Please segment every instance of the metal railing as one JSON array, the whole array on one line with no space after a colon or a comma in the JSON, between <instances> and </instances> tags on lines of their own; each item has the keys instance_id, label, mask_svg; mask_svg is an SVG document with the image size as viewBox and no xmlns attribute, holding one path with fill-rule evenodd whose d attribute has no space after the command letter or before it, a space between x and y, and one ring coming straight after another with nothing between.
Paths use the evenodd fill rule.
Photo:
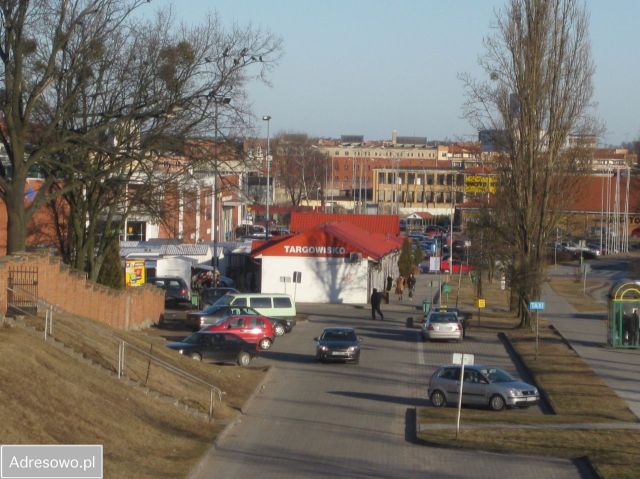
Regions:
<instances>
[{"instance_id":1,"label":"metal railing","mask_svg":"<svg viewBox=\"0 0 640 479\"><path fill-rule=\"evenodd\" d=\"M125 350L130 349L152 361L156 364L177 375L208 388L210 393L209 414L209 420L213 418L214 399L214 395L217 396L219 402L222 403L222 398L225 393L218 387L203 380L179 368L174 365L163 360L152 354L145 351L122 338L118 337L119 344L118 347L118 378L123 377L125 370Z\"/></svg>"},{"instance_id":2,"label":"metal railing","mask_svg":"<svg viewBox=\"0 0 640 479\"><path fill-rule=\"evenodd\" d=\"M119 379L125 375L125 351L127 348L143 356L149 361L178 376L204 387L208 389L209 393L209 402L208 415L210 422L213 418L213 413L216 397L221 404L225 392L216 386L142 349L114 333L113 337L106 338L118 344L117 374ZM44 340L46 341L49 336L56 338L53 334L54 312L61 314L66 314L64 310L37 297L32 297L37 306L38 311L45 310L44 327ZM20 312L23 316L35 319L41 322L42 318L30 310L24 309L14 306L14 310ZM11 288L7 287L7 292L18 293L23 295L29 293L19 288Z\"/></svg>"}]
</instances>

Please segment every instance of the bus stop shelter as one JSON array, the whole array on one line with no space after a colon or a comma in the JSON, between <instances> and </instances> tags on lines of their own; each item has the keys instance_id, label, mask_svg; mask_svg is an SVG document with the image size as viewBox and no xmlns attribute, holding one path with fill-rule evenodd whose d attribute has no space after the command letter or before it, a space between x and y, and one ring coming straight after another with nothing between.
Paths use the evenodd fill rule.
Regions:
<instances>
[{"instance_id":1,"label":"bus stop shelter","mask_svg":"<svg viewBox=\"0 0 640 479\"><path fill-rule=\"evenodd\" d=\"M626 281L614 285L609 292L608 317L607 340L609 346L617 348L636 348L640 347L640 281Z\"/></svg>"}]
</instances>

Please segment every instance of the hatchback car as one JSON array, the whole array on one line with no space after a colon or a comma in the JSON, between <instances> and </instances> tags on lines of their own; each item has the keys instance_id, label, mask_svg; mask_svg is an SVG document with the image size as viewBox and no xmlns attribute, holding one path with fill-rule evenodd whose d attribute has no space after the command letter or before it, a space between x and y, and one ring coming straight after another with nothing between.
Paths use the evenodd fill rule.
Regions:
<instances>
[{"instance_id":1,"label":"hatchback car","mask_svg":"<svg viewBox=\"0 0 640 479\"><path fill-rule=\"evenodd\" d=\"M443 311L431 310L427 315L421 327L422 340L453 340L462 341L464 333L462 320L456 311Z\"/></svg>"},{"instance_id":2,"label":"hatchback car","mask_svg":"<svg viewBox=\"0 0 640 479\"><path fill-rule=\"evenodd\" d=\"M205 326L216 324L221 320L233 315L249 315L264 316L254 309L249 307L243 306L217 305L213 304L208 306L200 311L196 311L188 312L186 318L186 325L190 328L198 330ZM275 336L281 336L291 331L295 323L295 320L284 318L272 318L268 318L272 325Z\"/></svg>"},{"instance_id":3,"label":"hatchback car","mask_svg":"<svg viewBox=\"0 0 640 479\"><path fill-rule=\"evenodd\" d=\"M270 348L274 340L274 333L272 325L268 318L263 316L249 315L234 315L222 319L213 325L204 327L201 331L219 332L224 331L235 334L246 341L252 343L256 343L261 350L266 350Z\"/></svg>"},{"instance_id":4,"label":"hatchback car","mask_svg":"<svg viewBox=\"0 0 640 479\"><path fill-rule=\"evenodd\" d=\"M206 360L214 362L234 362L241 366L248 366L253 358L258 352L256 344L247 342L235 334L224 332L197 332L180 341L171 343L167 345L170 349L177 350L179 353L199 361Z\"/></svg>"},{"instance_id":5,"label":"hatchback car","mask_svg":"<svg viewBox=\"0 0 640 479\"><path fill-rule=\"evenodd\" d=\"M180 303L190 303L191 300L190 289L185 280L179 277L154 277L147 280L147 283L152 284L159 288L163 289L165 292L165 305L170 307L178 305Z\"/></svg>"},{"instance_id":6,"label":"hatchback car","mask_svg":"<svg viewBox=\"0 0 640 479\"><path fill-rule=\"evenodd\" d=\"M353 328L344 328L333 327L324 329L320 337L313 338L316 343L316 360L320 362L327 361L339 361L352 362L358 365L360 357L360 345L361 341Z\"/></svg>"},{"instance_id":7,"label":"hatchback car","mask_svg":"<svg viewBox=\"0 0 640 479\"><path fill-rule=\"evenodd\" d=\"M518 380L502 369L490 366L476 365L472 365L464 367L464 378L462 396L462 404L485 405L496 411L509 407L528 407L538 403L540 397L539 392L535 386ZM449 365L441 367L435 371L431 377L428 388L428 395L434 407L441 407L450 403L457 404L459 397L461 365Z\"/></svg>"}]
</instances>

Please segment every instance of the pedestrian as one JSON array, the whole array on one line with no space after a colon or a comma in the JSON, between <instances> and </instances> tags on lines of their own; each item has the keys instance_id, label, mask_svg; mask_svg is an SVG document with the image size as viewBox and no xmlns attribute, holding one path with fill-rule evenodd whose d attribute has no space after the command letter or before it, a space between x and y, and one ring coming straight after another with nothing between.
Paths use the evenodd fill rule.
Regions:
<instances>
[{"instance_id":1,"label":"pedestrian","mask_svg":"<svg viewBox=\"0 0 640 479\"><path fill-rule=\"evenodd\" d=\"M636 345L636 346L640 345L640 317L638 313L638 308L633 308L631 320L631 338L630 340L631 344Z\"/></svg>"},{"instance_id":2,"label":"pedestrian","mask_svg":"<svg viewBox=\"0 0 640 479\"><path fill-rule=\"evenodd\" d=\"M392 288L393 283L393 279L391 275L390 274L387 276L386 283L386 292L389 294Z\"/></svg>"},{"instance_id":3,"label":"pedestrian","mask_svg":"<svg viewBox=\"0 0 640 479\"><path fill-rule=\"evenodd\" d=\"M372 320L376 320L376 311L380 315L380 319L384 321L384 316L380 309L381 299L380 295L377 289L374 287L370 298L371 306L371 312Z\"/></svg>"},{"instance_id":4,"label":"pedestrian","mask_svg":"<svg viewBox=\"0 0 640 479\"><path fill-rule=\"evenodd\" d=\"M416 279L413 273L411 273L407 280L407 285L409 292L409 298L412 298L413 296L414 291L416 283Z\"/></svg>"},{"instance_id":5,"label":"pedestrian","mask_svg":"<svg viewBox=\"0 0 640 479\"><path fill-rule=\"evenodd\" d=\"M401 273L397 278L396 283L396 287L395 292L398 296L398 300L401 301L403 300L403 295L405 283L405 280Z\"/></svg>"}]
</instances>

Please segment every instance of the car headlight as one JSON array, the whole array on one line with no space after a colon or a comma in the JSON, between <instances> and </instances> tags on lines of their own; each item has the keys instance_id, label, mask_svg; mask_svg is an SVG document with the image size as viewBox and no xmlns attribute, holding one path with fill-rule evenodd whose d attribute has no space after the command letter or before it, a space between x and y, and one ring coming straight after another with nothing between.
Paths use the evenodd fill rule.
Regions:
<instances>
[{"instance_id":1,"label":"car headlight","mask_svg":"<svg viewBox=\"0 0 640 479\"><path fill-rule=\"evenodd\" d=\"M351 346L348 348L348 352L354 352L358 350L358 346Z\"/></svg>"},{"instance_id":2,"label":"car headlight","mask_svg":"<svg viewBox=\"0 0 640 479\"><path fill-rule=\"evenodd\" d=\"M328 351L328 347L323 345L319 345L321 346L318 346L319 350L324 351Z\"/></svg>"},{"instance_id":3,"label":"car headlight","mask_svg":"<svg viewBox=\"0 0 640 479\"><path fill-rule=\"evenodd\" d=\"M517 397L522 396L522 392L520 390L514 389L509 389L508 394L513 397Z\"/></svg>"},{"instance_id":4,"label":"car headlight","mask_svg":"<svg viewBox=\"0 0 640 479\"><path fill-rule=\"evenodd\" d=\"M184 350L182 349L180 349L179 352L180 354L184 354Z\"/></svg>"}]
</instances>

